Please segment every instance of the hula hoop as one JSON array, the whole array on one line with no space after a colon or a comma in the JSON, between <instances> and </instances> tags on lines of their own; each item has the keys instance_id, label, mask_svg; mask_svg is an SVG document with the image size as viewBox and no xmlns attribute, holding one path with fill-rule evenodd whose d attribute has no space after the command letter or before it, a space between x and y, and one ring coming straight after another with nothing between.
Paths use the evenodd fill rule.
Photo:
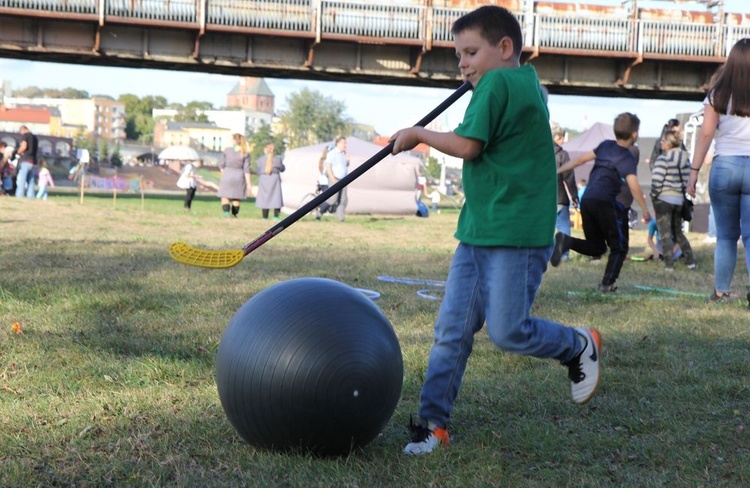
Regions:
<instances>
[{"instance_id":1,"label":"hula hoop","mask_svg":"<svg viewBox=\"0 0 750 488\"><path fill-rule=\"evenodd\" d=\"M441 287L445 286L445 281L434 280L430 280L415 278L394 277L388 276L378 276L377 280L385 282L402 284L411 285L421 285Z\"/></svg>"},{"instance_id":2,"label":"hula hoop","mask_svg":"<svg viewBox=\"0 0 750 488\"><path fill-rule=\"evenodd\" d=\"M671 289L639 285L635 285L634 288L641 290L648 291L671 294L699 297L703 298L706 297L702 294Z\"/></svg>"},{"instance_id":3,"label":"hula hoop","mask_svg":"<svg viewBox=\"0 0 750 488\"><path fill-rule=\"evenodd\" d=\"M430 294L434 292L433 290L425 289L423 290L418 290L416 294L422 298L427 299L432 301L436 301L441 299L441 297Z\"/></svg>"},{"instance_id":4,"label":"hula hoop","mask_svg":"<svg viewBox=\"0 0 750 488\"><path fill-rule=\"evenodd\" d=\"M374 301L375 300L379 299L381 297L380 293L376 292L372 290L358 288L354 288L360 292L368 298Z\"/></svg>"}]
</instances>

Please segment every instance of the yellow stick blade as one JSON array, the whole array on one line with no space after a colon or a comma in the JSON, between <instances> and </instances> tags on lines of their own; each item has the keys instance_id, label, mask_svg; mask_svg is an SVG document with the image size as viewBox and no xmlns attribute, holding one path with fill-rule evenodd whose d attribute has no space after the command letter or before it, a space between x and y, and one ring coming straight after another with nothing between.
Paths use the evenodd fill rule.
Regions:
<instances>
[{"instance_id":1,"label":"yellow stick blade","mask_svg":"<svg viewBox=\"0 0 750 488\"><path fill-rule=\"evenodd\" d=\"M182 264L200 267L219 269L232 267L236 265L244 258L245 254L243 250L230 250L216 251L199 249L182 242L176 242L171 245L169 249L170 257L174 260Z\"/></svg>"}]
</instances>

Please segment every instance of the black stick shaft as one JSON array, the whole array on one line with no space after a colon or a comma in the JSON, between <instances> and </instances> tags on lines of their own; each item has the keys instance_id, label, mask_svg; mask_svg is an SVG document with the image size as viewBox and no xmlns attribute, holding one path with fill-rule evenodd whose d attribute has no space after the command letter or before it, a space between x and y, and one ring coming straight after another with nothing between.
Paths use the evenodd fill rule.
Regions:
<instances>
[{"instance_id":1,"label":"black stick shaft","mask_svg":"<svg viewBox=\"0 0 750 488\"><path fill-rule=\"evenodd\" d=\"M381 161L392 152L395 143L391 142L373 156L349 173L343 178L306 204L301 207L257 238L243 247L243 252L247 255L312 211ZM439 105L413 126L415 127L423 127L432 121L473 87L469 82L465 82L453 93Z\"/></svg>"}]
</instances>

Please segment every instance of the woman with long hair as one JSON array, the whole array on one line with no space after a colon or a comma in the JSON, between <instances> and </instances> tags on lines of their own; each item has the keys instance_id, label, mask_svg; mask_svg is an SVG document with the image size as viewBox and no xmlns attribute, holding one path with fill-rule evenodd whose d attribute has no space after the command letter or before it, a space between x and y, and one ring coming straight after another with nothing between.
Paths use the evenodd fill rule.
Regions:
<instances>
[{"instance_id":1,"label":"woman with long hair","mask_svg":"<svg viewBox=\"0 0 750 488\"><path fill-rule=\"evenodd\" d=\"M217 194L220 198L224 217L237 217L240 209L240 202L246 198L252 196L249 155L246 138L238 132L232 135L233 145L224 150L219 165L221 176L219 187Z\"/></svg>"},{"instance_id":2,"label":"woman with long hair","mask_svg":"<svg viewBox=\"0 0 750 488\"><path fill-rule=\"evenodd\" d=\"M746 263L748 270L748 287L746 296L750 307L750 82L750 37L737 42L732 48L726 61L713 78L704 103L704 119L697 141L687 189L691 196L695 195L697 178L712 141L715 140L715 153L709 176L709 194L715 218L717 238L714 267L715 271L715 290L709 300L713 302L726 302L731 298L730 287L737 260L738 240L741 236L744 246Z\"/></svg>"}]
</instances>

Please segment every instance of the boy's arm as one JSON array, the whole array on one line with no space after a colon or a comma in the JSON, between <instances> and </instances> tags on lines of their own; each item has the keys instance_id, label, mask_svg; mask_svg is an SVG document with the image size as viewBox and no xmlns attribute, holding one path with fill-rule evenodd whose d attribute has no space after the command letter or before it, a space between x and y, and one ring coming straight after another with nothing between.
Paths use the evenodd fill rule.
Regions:
<instances>
[{"instance_id":1,"label":"boy's arm","mask_svg":"<svg viewBox=\"0 0 750 488\"><path fill-rule=\"evenodd\" d=\"M643 213L642 217L645 222L649 222L651 220L651 216L647 207L643 192L635 174L628 174L626 178L627 183L634 198L638 204L641 208Z\"/></svg>"},{"instance_id":2,"label":"boy's arm","mask_svg":"<svg viewBox=\"0 0 750 488\"><path fill-rule=\"evenodd\" d=\"M595 153L592 151L581 156L575 160L569 162L559 167L557 171L558 174L571 170L587 162L595 159Z\"/></svg>"},{"instance_id":3,"label":"boy's arm","mask_svg":"<svg viewBox=\"0 0 750 488\"><path fill-rule=\"evenodd\" d=\"M474 159L481 151L483 147L483 142L479 140L464 137L458 135L453 132L438 132L429 130L422 127L413 127L405 129L401 129L388 140L395 143L392 152L394 155L413 148L420 143L424 143L437 150L448 155L466 160Z\"/></svg>"}]
</instances>

